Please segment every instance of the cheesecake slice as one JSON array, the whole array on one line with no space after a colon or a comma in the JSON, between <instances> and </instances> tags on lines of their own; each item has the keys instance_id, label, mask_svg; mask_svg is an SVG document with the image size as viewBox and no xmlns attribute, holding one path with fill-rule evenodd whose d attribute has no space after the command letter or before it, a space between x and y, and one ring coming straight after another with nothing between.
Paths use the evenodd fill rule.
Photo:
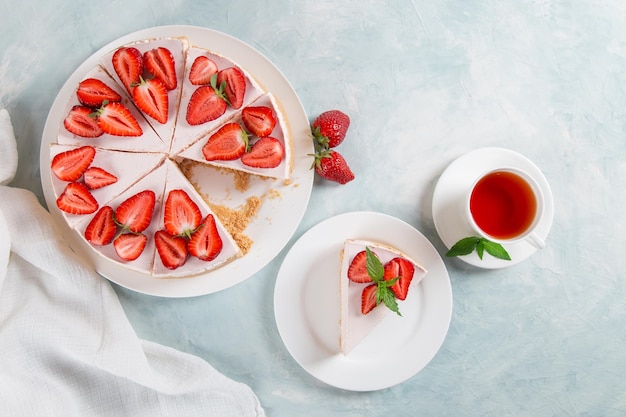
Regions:
<instances>
[{"instance_id":1,"label":"cheesecake slice","mask_svg":"<svg viewBox=\"0 0 626 417\"><path fill-rule=\"evenodd\" d=\"M64 111L65 122L60 125L57 138L57 143L67 145L87 145L102 148L138 152L157 152L166 153L169 148L169 142L163 142L141 112L135 106L124 90L102 67L98 65L88 72L78 85L66 104ZM136 120L137 134L126 136L101 132L97 137L85 136L68 130L67 120L71 118L71 112L78 108L85 111L85 118L96 120L100 104L86 105L80 101L77 94L81 83L86 83L95 80L99 81L119 95L119 104L128 110L129 118ZM78 119L78 125L85 122Z\"/></svg>"},{"instance_id":2,"label":"cheesecake slice","mask_svg":"<svg viewBox=\"0 0 626 417\"><path fill-rule=\"evenodd\" d=\"M177 155L181 158L188 159L214 166L228 168L270 178L287 179L293 169L293 140L289 128L274 94L266 93L233 115L227 125L238 124L242 132L246 132L248 143L252 153L256 143L261 140L245 122L244 113L262 108L269 111L275 122L273 129L265 136L276 140L282 148L283 154L278 165L268 167L258 166L245 162L245 157L240 157L233 159L207 159L206 148L211 141L215 141L219 137L224 126L220 126L215 130L211 131L185 150Z\"/></svg>"},{"instance_id":3,"label":"cheesecake slice","mask_svg":"<svg viewBox=\"0 0 626 417\"><path fill-rule=\"evenodd\" d=\"M101 64L115 81L122 86L126 97L132 101L141 109L141 107L133 95L133 90L140 88L140 84L144 81L156 78L164 82L167 100L167 115L162 121L142 110L142 113L165 145L167 151L169 151L175 130L182 89L183 76L185 69L185 58L188 47L187 38L169 37L160 38L148 39L127 44L106 53L101 60ZM136 60L124 56L123 51L129 49L139 52L138 59ZM133 73L132 62L140 63L137 71ZM134 74L132 82L129 78L129 74ZM171 71L167 71L168 67Z\"/></svg>"},{"instance_id":4,"label":"cheesecake slice","mask_svg":"<svg viewBox=\"0 0 626 417\"><path fill-rule=\"evenodd\" d=\"M156 277L187 277L213 270L241 256L242 252L239 247L220 220L183 174L175 163L168 159L164 162L167 167L166 184L162 205L156 218L157 230L168 233L170 239L178 235L185 241L188 253L184 258L182 265L174 267L168 263L167 253L160 253L158 246L154 256L152 275ZM187 210L190 205L197 214L195 223L190 225L181 225L179 230L168 230L165 224L168 217L174 217L167 212L169 202L169 208L171 212ZM208 247L215 248L215 243L210 240L216 239L220 241L218 250L211 254L202 251L202 257L195 256L189 248L193 243L195 239L199 239L198 247L200 251ZM187 222L188 218L193 216L184 213L178 222ZM209 232L209 228L213 228L213 236ZM189 235L185 237L185 229L189 231ZM180 202L181 198L190 201ZM178 199L179 203L174 203L174 199ZM167 247L163 251L168 252Z\"/></svg>"},{"instance_id":5,"label":"cheesecake slice","mask_svg":"<svg viewBox=\"0 0 626 417\"><path fill-rule=\"evenodd\" d=\"M58 198L70 183L77 182L84 184L99 206L106 205L114 198L126 190L162 163L166 155L157 153L136 153L95 148L90 146L62 145L53 143L50 147L50 157L52 162L51 181L54 194ZM69 181L64 177L60 178L54 173L57 163L63 166L63 171L73 170L75 166L81 163L76 155L84 153L87 149L93 157L89 163L85 162L84 170L76 174L80 176L75 181ZM74 214L60 210L71 228L84 219L86 215ZM102 175L100 169L111 176L111 182L105 186L93 176ZM74 166L64 166L70 163Z\"/></svg>"},{"instance_id":6,"label":"cheesecake slice","mask_svg":"<svg viewBox=\"0 0 626 417\"><path fill-rule=\"evenodd\" d=\"M187 51L185 72L182 82L182 94L176 127L176 134L170 150L170 155L177 155L202 137L222 126L240 112L242 108L250 104L264 93L263 89L248 72L231 59L206 49L193 46ZM215 87L220 90L222 78L219 74L221 71L224 75L234 71L242 77L241 88L244 92L239 103L228 99L218 117L207 113L213 113L213 103L218 100L224 102L222 98L215 98L213 93L215 89L210 83L211 73L215 74ZM204 120L197 117L202 113L207 114L207 118ZM226 96L228 88L225 83L222 93ZM205 76L197 75L204 72Z\"/></svg>"},{"instance_id":7,"label":"cheesecake slice","mask_svg":"<svg viewBox=\"0 0 626 417\"><path fill-rule=\"evenodd\" d=\"M339 343L342 354L347 355L357 346L388 316L395 313L384 304L380 303L368 312L363 313L363 296L365 289L374 284L368 281L367 272L363 267L365 263L365 252L367 247L377 257L384 268L393 271L392 263L399 259L406 261L412 266L412 277L408 273L397 281L398 287L405 287L402 291L398 289L396 296L405 297L409 289L419 284L427 273L425 269L407 255L397 249L385 244L364 240L346 239L341 254L340 285L341 306L340 325L340 338ZM405 300L398 298L396 300L400 311ZM390 272L393 277L399 276L397 272ZM360 268L360 274L353 272ZM356 267L359 262L362 268ZM409 281L399 282L406 279ZM396 288L392 288L396 293Z\"/></svg>"}]
</instances>

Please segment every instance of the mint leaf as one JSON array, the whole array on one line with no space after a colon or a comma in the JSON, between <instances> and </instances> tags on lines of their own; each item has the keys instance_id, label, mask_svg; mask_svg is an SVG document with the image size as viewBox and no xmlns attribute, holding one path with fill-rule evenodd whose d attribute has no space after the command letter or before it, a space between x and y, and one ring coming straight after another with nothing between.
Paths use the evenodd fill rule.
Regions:
<instances>
[{"instance_id":1,"label":"mint leaf","mask_svg":"<svg viewBox=\"0 0 626 417\"><path fill-rule=\"evenodd\" d=\"M391 310L401 316L395 295L390 288L392 286L396 283L399 277L388 279L384 279L384 266L377 256L366 246L366 263L368 274L372 280L377 285L376 292L376 305L383 303Z\"/></svg>"},{"instance_id":2,"label":"mint leaf","mask_svg":"<svg viewBox=\"0 0 626 417\"><path fill-rule=\"evenodd\" d=\"M399 310L395 295L391 289L387 286L382 285L378 285L377 290L377 305L382 302L392 311L396 313L400 316L402 316Z\"/></svg>"},{"instance_id":3,"label":"mint leaf","mask_svg":"<svg viewBox=\"0 0 626 417\"><path fill-rule=\"evenodd\" d=\"M511 260L510 256L503 246L500 244L484 239L483 245L485 250L491 255L496 258L506 260Z\"/></svg>"},{"instance_id":4,"label":"mint leaf","mask_svg":"<svg viewBox=\"0 0 626 417\"><path fill-rule=\"evenodd\" d=\"M482 260L485 251L495 258L506 260L511 260L510 256L503 246L500 244L481 237L472 236L464 238L455 243L446 254L447 257L463 256L471 253L476 250L478 257Z\"/></svg>"},{"instance_id":5,"label":"mint leaf","mask_svg":"<svg viewBox=\"0 0 626 417\"><path fill-rule=\"evenodd\" d=\"M484 239L480 239L476 246L476 250L477 254L482 261L483 257L483 256L485 248L485 243Z\"/></svg>"},{"instance_id":6,"label":"mint leaf","mask_svg":"<svg viewBox=\"0 0 626 417\"><path fill-rule=\"evenodd\" d=\"M368 274L371 277L373 281L377 283L383 279L384 275L384 266L375 254L366 246L366 263Z\"/></svg>"},{"instance_id":7,"label":"mint leaf","mask_svg":"<svg viewBox=\"0 0 626 417\"><path fill-rule=\"evenodd\" d=\"M480 240L480 237L467 237L460 240L452 246L446 254L447 257L453 257L467 255L473 252L477 245Z\"/></svg>"}]
</instances>

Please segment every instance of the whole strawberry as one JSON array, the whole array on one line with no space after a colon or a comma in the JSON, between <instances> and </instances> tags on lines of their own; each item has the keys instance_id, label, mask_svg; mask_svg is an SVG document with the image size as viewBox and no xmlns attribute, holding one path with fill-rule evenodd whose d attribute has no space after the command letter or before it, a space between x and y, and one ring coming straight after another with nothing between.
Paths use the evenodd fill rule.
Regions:
<instances>
[{"instance_id":1,"label":"whole strawberry","mask_svg":"<svg viewBox=\"0 0 626 417\"><path fill-rule=\"evenodd\" d=\"M317 154L316 153L314 165L316 172L323 178L343 184L352 181L355 177L343 156L335 150L327 150Z\"/></svg>"},{"instance_id":2,"label":"whole strawberry","mask_svg":"<svg viewBox=\"0 0 626 417\"><path fill-rule=\"evenodd\" d=\"M330 110L320 114L315 120L311 127L315 140L321 145L326 148L333 148L342 143L346 136L347 131L350 125L350 118L344 113L339 110Z\"/></svg>"}]
</instances>

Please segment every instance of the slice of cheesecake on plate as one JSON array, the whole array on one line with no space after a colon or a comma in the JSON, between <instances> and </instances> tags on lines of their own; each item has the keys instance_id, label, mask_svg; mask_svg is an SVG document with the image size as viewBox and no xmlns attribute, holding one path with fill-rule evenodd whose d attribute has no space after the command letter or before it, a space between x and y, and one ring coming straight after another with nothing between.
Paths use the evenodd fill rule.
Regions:
<instances>
[{"instance_id":1,"label":"slice of cheesecake on plate","mask_svg":"<svg viewBox=\"0 0 626 417\"><path fill-rule=\"evenodd\" d=\"M340 311L340 338L339 343L342 354L347 355L365 339L390 314L401 314L402 304L405 300L411 287L416 286L428 272L417 262L396 248L382 243L365 240L347 239L341 252L340 287L341 304ZM379 279L385 288L378 292L386 294L387 298L385 302L376 299L377 289ZM394 285L385 285L385 280L389 283ZM397 308L396 313L390 308Z\"/></svg>"}]
</instances>

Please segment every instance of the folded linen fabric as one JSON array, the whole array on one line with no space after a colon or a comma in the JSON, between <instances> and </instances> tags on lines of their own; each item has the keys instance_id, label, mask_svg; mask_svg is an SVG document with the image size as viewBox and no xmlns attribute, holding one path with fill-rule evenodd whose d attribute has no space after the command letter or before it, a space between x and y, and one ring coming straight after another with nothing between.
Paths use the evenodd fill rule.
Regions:
<instances>
[{"instance_id":1,"label":"folded linen fabric","mask_svg":"<svg viewBox=\"0 0 626 417\"><path fill-rule=\"evenodd\" d=\"M226 377L201 358L161 345L140 339L131 326L111 285L82 262L64 241L48 213L30 191L0 185L0 416L265 416L264 411L251 387ZM7 112L3 108L0 113L0 161L12 161L12 172L3 164L1 184L7 184L13 177L17 160L13 132Z\"/></svg>"}]
</instances>

